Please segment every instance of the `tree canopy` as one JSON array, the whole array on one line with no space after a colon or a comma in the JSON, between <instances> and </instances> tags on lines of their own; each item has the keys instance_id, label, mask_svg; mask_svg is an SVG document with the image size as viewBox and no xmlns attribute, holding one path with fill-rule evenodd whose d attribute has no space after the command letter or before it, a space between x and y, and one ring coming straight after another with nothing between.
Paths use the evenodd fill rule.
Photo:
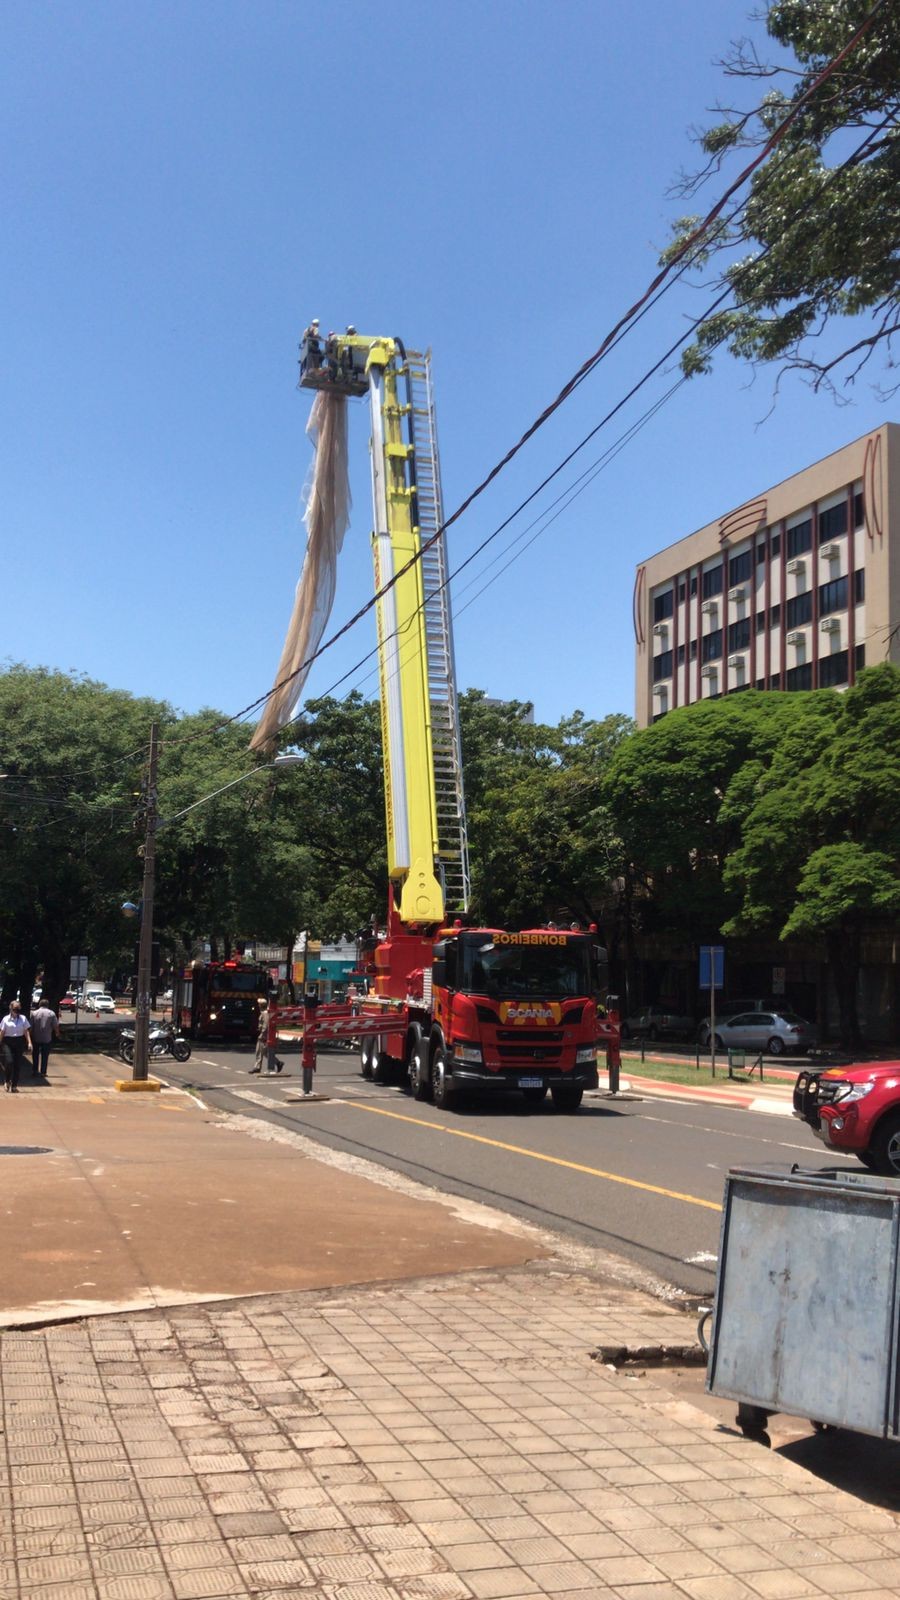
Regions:
<instances>
[{"instance_id":1,"label":"tree canopy","mask_svg":"<svg viewBox=\"0 0 900 1600\"><path fill-rule=\"evenodd\" d=\"M877 352L886 366L893 366L892 343L900 324L900 10L894 0L770 0L764 13L767 32L779 49L771 65L746 38L736 43L722 65L727 77L763 89L747 104L719 106L720 119L698 137L707 159L701 172L681 181L679 191L689 196L734 153L764 146L793 108L798 113L782 139L753 174L745 202L713 223L691 253L717 291L729 288L731 301L703 318L681 360L686 374L709 370L714 353L722 346L741 359L801 372L815 387L849 385ZM831 75L799 106L818 75L868 21L867 30ZM681 217L666 260L689 237L701 219Z\"/></svg>"}]
</instances>

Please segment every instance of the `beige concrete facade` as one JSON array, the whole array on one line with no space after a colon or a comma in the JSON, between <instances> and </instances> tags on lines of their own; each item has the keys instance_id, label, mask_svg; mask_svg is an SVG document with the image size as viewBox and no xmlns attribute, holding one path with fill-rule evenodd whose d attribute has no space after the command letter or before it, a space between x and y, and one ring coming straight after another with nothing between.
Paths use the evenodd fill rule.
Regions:
<instances>
[{"instance_id":1,"label":"beige concrete facade","mask_svg":"<svg viewBox=\"0 0 900 1600\"><path fill-rule=\"evenodd\" d=\"M636 568L633 608L636 654L636 718L642 727L680 706L749 688L784 690L848 686L862 667L888 659L900 663L900 424L887 423L657 553Z\"/></svg>"}]
</instances>

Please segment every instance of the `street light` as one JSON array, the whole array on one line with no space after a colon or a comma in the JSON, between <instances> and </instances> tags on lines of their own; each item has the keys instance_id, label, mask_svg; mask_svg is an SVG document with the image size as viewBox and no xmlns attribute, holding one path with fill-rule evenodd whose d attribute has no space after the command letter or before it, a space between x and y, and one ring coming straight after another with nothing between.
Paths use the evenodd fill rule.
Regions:
<instances>
[{"instance_id":1,"label":"street light","mask_svg":"<svg viewBox=\"0 0 900 1600\"><path fill-rule=\"evenodd\" d=\"M140 934L136 997L135 1042L132 1083L146 1085L149 1081L150 992L152 957L155 878L155 843L158 830L256 774L280 766L296 763L303 758L298 754L288 754L276 757L273 761L252 768L237 778L206 795L169 817L160 819L157 814L158 723L151 724L149 752L142 897L140 905Z\"/></svg>"}]
</instances>

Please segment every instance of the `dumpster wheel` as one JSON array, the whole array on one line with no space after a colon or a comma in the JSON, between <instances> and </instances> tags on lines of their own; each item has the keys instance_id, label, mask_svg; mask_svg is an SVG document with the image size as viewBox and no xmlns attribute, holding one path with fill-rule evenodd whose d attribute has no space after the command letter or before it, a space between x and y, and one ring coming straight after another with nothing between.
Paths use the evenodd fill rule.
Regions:
<instances>
[{"instance_id":1,"label":"dumpster wheel","mask_svg":"<svg viewBox=\"0 0 900 1600\"><path fill-rule=\"evenodd\" d=\"M744 1437L771 1447L771 1441L766 1429L766 1425L769 1419L770 1413L763 1408L750 1404L741 1402L738 1407L736 1422Z\"/></svg>"}]
</instances>

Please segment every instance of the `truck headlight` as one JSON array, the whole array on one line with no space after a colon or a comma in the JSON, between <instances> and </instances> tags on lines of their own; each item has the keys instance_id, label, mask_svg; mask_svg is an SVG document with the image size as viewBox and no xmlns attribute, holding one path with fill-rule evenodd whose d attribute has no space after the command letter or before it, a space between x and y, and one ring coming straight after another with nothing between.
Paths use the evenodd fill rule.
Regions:
<instances>
[{"instance_id":1,"label":"truck headlight","mask_svg":"<svg viewBox=\"0 0 900 1600\"><path fill-rule=\"evenodd\" d=\"M457 1042L452 1049L457 1060L478 1065L482 1064L482 1052L480 1046L473 1043L463 1042Z\"/></svg>"},{"instance_id":2,"label":"truck headlight","mask_svg":"<svg viewBox=\"0 0 900 1600\"><path fill-rule=\"evenodd\" d=\"M835 1095L833 1103L845 1105L860 1100L870 1093L875 1085L871 1083L863 1084L849 1084L839 1089Z\"/></svg>"},{"instance_id":3,"label":"truck headlight","mask_svg":"<svg viewBox=\"0 0 900 1600\"><path fill-rule=\"evenodd\" d=\"M576 1064L593 1064L596 1058L596 1048L593 1046L581 1046L576 1051Z\"/></svg>"}]
</instances>

